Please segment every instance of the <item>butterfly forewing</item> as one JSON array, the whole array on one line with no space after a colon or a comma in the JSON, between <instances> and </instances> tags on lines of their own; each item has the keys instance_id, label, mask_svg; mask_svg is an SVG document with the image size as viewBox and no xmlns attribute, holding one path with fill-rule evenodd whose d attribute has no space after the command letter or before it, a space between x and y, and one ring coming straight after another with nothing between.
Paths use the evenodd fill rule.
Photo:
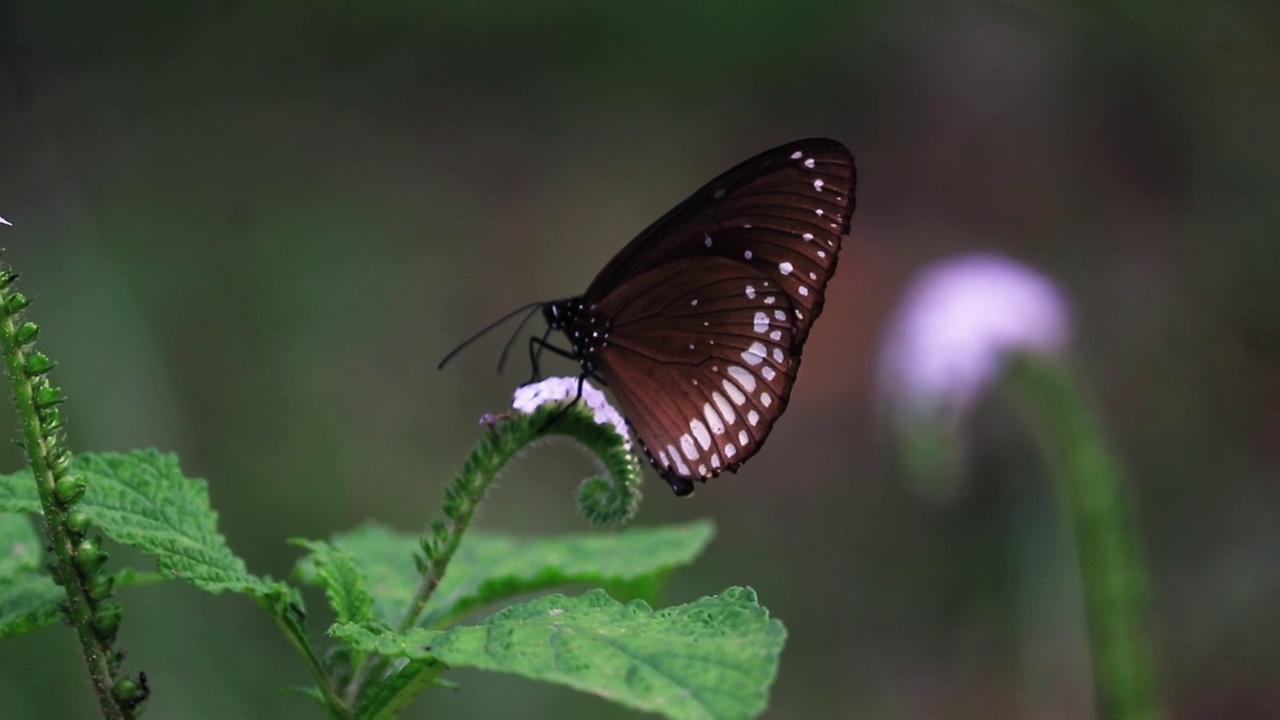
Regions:
<instances>
[{"instance_id":1,"label":"butterfly forewing","mask_svg":"<svg viewBox=\"0 0 1280 720\"><path fill-rule=\"evenodd\" d=\"M811 139L793 142L751 158L711 181L632 240L598 275L583 297L589 302L598 302L624 283L652 269L680 259L718 256L757 267L788 293L797 312L796 344L803 344L813 320L821 313L824 289L835 267L841 236L847 233L854 206L854 164L847 148L833 140Z\"/></svg>"},{"instance_id":2,"label":"butterfly forewing","mask_svg":"<svg viewBox=\"0 0 1280 720\"><path fill-rule=\"evenodd\" d=\"M822 138L796 141L753 157L711 181L636 237L599 273L584 295L548 305L545 312L553 327L565 330L585 374L596 374L605 381L654 464L679 495L692 492L692 483L738 467L758 451L787 404L809 330L822 309L826 285L834 271L842 235L848 232L854 205L855 172L852 155L840 143Z\"/></svg>"}]
</instances>

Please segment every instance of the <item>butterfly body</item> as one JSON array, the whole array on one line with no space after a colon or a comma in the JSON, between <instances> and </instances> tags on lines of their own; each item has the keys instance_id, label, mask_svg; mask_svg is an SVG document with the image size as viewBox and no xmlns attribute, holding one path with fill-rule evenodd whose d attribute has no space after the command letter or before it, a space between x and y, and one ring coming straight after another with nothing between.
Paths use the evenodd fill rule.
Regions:
<instances>
[{"instance_id":1,"label":"butterfly body","mask_svg":"<svg viewBox=\"0 0 1280 720\"><path fill-rule=\"evenodd\" d=\"M568 356L580 363L584 377L600 378L611 391L653 465L679 496L692 493L694 480L706 481L726 470L735 471L760 448L787 404L810 328L822 310L826 285L835 269L842 234L847 234L854 205L855 170L852 155L834 140L807 139L766 151L717 177L641 233L609 262L582 295L545 304L542 311L550 329L562 331L570 342Z\"/></svg>"}]
</instances>

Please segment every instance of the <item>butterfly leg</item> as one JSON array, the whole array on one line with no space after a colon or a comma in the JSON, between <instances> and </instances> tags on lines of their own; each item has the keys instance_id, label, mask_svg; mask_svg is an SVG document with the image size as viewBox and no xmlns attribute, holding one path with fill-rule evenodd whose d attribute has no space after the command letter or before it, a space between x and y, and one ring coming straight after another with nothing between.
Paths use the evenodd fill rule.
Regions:
<instances>
[{"instance_id":1,"label":"butterfly leg","mask_svg":"<svg viewBox=\"0 0 1280 720\"><path fill-rule=\"evenodd\" d=\"M555 346L546 341L546 334L542 337L530 336L529 345L530 360L533 372L530 383L538 381L541 377L540 364L539 360L541 354L544 349L567 359L576 360L578 359L570 352Z\"/></svg>"}]
</instances>

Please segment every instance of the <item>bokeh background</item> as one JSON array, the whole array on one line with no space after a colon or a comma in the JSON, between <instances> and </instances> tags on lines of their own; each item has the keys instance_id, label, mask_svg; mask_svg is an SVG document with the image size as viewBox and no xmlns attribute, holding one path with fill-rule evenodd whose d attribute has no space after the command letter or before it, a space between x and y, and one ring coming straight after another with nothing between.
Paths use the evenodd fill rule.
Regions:
<instances>
[{"instance_id":1,"label":"bokeh background","mask_svg":"<svg viewBox=\"0 0 1280 720\"><path fill-rule=\"evenodd\" d=\"M478 416L505 407L526 366L494 376L500 333L442 373L434 365L455 342L517 304L575 294L632 235L717 172L762 149L805 135L831 135L859 158L858 210L787 415L750 465L679 502L650 474L640 524L714 517L720 532L708 555L665 587L663 603L678 604L736 583L751 585L791 632L767 718L1090 718L1092 711L1077 583L1052 481L1022 420L993 398L971 418L968 459L950 493L922 493L902 479L873 385L877 341L910 273L934 259L971 249L997 249L1049 273L1075 304L1074 358L1135 486L1152 573L1159 661L1175 718L1280 718L1280 110L1280 13L1272 2L738 2L148 3L7 2L0 4L0 213L16 225L0 232L66 391L71 447L86 451L156 446L179 453L187 474L207 478L227 536L255 572L285 576L299 553L286 538L322 537L371 517L412 531L434 514L444 484L480 432ZM308 680L289 646L250 602L173 585L126 592L122 644L155 687L148 718L315 718L310 703L275 691ZM94 708L71 632L54 628L0 644L0 714L7 718L93 718ZM482 527L534 534L582 530L571 492L592 465L572 447L535 451L507 473L478 520ZM635 714L560 687L462 671L462 689L419 700L405 717L635 718ZM0 465L17 469L21 455L8 446ZM319 596L309 595L318 629L325 625Z\"/></svg>"}]
</instances>

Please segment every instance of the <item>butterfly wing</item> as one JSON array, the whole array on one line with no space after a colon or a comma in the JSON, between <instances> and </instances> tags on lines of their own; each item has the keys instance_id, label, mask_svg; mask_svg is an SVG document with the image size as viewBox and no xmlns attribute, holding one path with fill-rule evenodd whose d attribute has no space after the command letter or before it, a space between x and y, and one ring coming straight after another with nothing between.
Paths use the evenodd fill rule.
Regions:
<instances>
[{"instance_id":1,"label":"butterfly wing","mask_svg":"<svg viewBox=\"0 0 1280 720\"><path fill-rule=\"evenodd\" d=\"M674 262L655 268L618 287L596 306L612 319L608 343L599 351L599 369L653 464L679 494L691 493L693 480L705 480L725 470L733 471L759 450L788 401L800 362L795 343L794 309L786 292L757 266L720 257L706 257L696 263Z\"/></svg>"},{"instance_id":2,"label":"butterfly wing","mask_svg":"<svg viewBox=\"0 0 1280 720\"><path fill-rule=\"evenodd\" d=\"M840 143L830 139L814 138L791 142L755 156L715 178L638 235L604 267L583 296L588 303L596 303L640 275L677 260L709 256L726 258L755 268L790 296L795 324L792 343L797 355L822 308L825 287L835 268L842 235L847 234L854 203L856 176L852 154Z\"/></svg>"}]
</instances>

